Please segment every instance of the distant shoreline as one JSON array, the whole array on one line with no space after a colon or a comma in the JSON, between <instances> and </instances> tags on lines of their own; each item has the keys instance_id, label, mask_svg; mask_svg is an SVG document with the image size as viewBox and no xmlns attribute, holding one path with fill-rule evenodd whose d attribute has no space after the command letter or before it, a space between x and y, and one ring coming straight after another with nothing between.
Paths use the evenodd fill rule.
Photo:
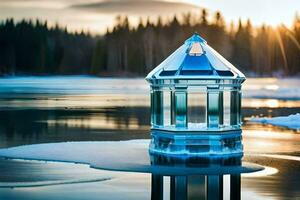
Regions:
<instances>
[{"instance_id":1,"label":"distant shoreline","mask_svg":"<svg viewBox=\"0 0 300 200\"><path fill-rule=\"evenodd\" d=\"M105 78L144 78L147 76L145 75L139 75L127 73L115 73L117 74L111 73L105 73L101 74L97 74L99 75L91 74L0 74L0 78L19 78L34 77L38 78L49 77L86 77ZM251 78L300 78L300 74L294 75L294 76L274 75L256 75L252 74L250 75L246 75L246 77Z\"/></svg>"},{"instance_id":2,"label":"distant shoreline","mask_svg":"<svg viewBox=\"0 0 300 200\"><path fill-rule=\"evenodd\" d=\"M0 74L0 78L11 77L93 77L118 78L142 78L146 76L134 74L132 73L114 73L88 74L45 74L38 74L32 73L34 74L22 73L18 73L16 74Z\"/></svg>"}]
</instances>

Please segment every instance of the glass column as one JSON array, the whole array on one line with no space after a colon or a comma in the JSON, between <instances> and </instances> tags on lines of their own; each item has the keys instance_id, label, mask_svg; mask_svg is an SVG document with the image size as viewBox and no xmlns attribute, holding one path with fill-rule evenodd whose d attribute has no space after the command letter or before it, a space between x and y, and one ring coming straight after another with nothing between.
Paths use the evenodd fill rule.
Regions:
<instances>
[{"instance_id":1,"label":"glass column","mask_svg":"<svg viewBox=\"0 0 300 200\"><path fill-rule=\"evenodd\" d=\"M219 124L223 124L223 92L219 91L219 89L208 89L207 94L207 127L210 128L218 128L219 126Z\"/></svg>"},{"instance_id":2,"label":"glass column","mask_svg":"<svg viewBox=\"0 0 300 200\"><path fill-rule=\"evenodd\" d=\"M176 90L174 96L174 108L171 109L174 109L176 127L180 128L181 127L187 127L187 92L187 88L176 88Z\"/></svg>"},{"instance_id":3,"label":"glass column","mask_svg":"<svg viewBox=\"0 0 300 200\"><path fill-rule=\"evenodd\" d=\"M242 118L241 111L241 103L242 95L241 91L238 91L237 100L238 105L237 112L238 121L237 121L239 126L240 125L241 125L242 120L241 116Z\"/></svg>"},{"instance_id":4,"label":"glass column","mask_svg":"<svg viewBox=\"0 0 300 200\"><path fill-rule=\"evenodd\" d=\"M151 126L154 126L154 97L152 87L150 90L150 97L151 111L150 109L151 115Z\"/></svg>"},{"instance_id":5,"label":"glass column","mask_svg":"<svg viewBox=\"0 0 300 200\"><path fill-rule=\"evenodd\" d=\"M239 111L239 103L240 105L239 101L240 97L239 99L239 92L235 90L233 91L231 91L230 100L230 125L235 126L233 125L238 125Z\"/></svg>"},{"instance_id":6,"label":"glass column","mask_svg":"<svg viewBox=\"0 0 300 200\"><path fill-rule=\"evenodd\" d=\"M163 117L164 119L163 110L163 92L159 90L157 90L153 88L153 90L151 94L151 104L152 110L151 108L152 116L152 125L155 126L159 126L163 125Z\"/></svg>"},{"instance_id":7,"label":"glass column","mask_svg":"<svg viewBox=\"0 0 300 200\"><path fill-rule=\"evenodd\" d=\"M173 89L170 93L171 98L170 99L171 103L170 101L171 109L171 125L175 125L176 124L175 113L175 107L176 109L175 104L175 92Z\"/></svg>"},{"instance_id":8,"label":"glass column","mask_svg":"<svg viewBox=\"0 0 300 200\"><path fill-rule=\"evenodd\" d=\"M223 125L224 123L224 98L223 91L219 91L219 125Z\"/></svg>"}]
</instances>

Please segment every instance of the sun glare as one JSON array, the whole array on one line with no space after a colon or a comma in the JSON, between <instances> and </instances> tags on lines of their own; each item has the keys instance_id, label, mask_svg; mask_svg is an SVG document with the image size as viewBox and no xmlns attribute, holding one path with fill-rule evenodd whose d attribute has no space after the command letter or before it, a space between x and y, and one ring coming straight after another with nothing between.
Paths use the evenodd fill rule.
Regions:
<instances>
[{"instance_id":1,"label":"sun glare","mask_svg":"<svg viewBox=\"0 0 300 200\"><path fill-rule=\"evenodd\" d=\"M254 26L258 26L263 24L267 24L274 27L279 25L284 24L289 27L292 25L295 15L300 9L300 1L294 0L286 0L288 1L279 0L275 3L271 0L263 0L265 1L255 0L250 1L244 0L229 0L225 1L221 0L180 0L180 2L192 3L193 4L207 9L212 12L219 11L223 14L227 22L233 21L236 22L240 19L245 20L250 19Z\"/></svg>"}]
</instances>

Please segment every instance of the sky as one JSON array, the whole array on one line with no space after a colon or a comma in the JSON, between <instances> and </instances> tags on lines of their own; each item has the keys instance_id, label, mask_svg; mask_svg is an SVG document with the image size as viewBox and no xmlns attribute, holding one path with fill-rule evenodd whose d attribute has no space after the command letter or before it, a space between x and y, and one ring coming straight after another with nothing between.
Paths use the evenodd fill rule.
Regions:
<instances>
[{"instance_id":1,"label":"sky","mask_svg":"<svg viewBox=\"0 0 300 200\"><path fill-rule=\"evenodd\" d=\"M0 0L0 20L4 20L8 18L14 18L15 20L28 19L37 19L47 20L50 25L57 23L63 26L67 26L69 30L88 30L93 33L102 33L106 31L107 27L111 27L114 23L115 16L119 14L128 15L133 23L136 23L141 16L145 18L149 16L153 18L159 15L166 16L170 16L188 11L197 12L202 8L206 8L212 15L216 11L221 11L227 23L231 21L237 22L240 17L243 20L251 19L253 25L257 26L264 23L275 26L282 23L288 26L292 25L296 12L300 13L300 0Z\"/></svg>"}]
</instances>

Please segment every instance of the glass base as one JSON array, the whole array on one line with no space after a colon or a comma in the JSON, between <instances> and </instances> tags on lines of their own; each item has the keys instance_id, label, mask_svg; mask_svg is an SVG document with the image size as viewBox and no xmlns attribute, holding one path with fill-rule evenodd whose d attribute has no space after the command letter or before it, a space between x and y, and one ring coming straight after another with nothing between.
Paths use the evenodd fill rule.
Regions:
<instances>
[{"instance_id":1,"label":"glass base","mask_svg":"<svg viewBox=\"0 0 300 200\"><path fill-rule=\"evenodd\" d=\"M213 131L205 132L195 132L185 131L177 132L161 130L151 130L151 140L149 150L150 154L164 155L178 157L214 157L239 156L243 155L243 150L241 130L234 130L223 132L218 131L214 132Z\"/></svg>"},{"instance_id":2,"label":"glass base","mask_svg":"<svg viewBox=\"0 0 300 200\"><path fill-rule=\"evenodd\" d=\"M177 132L192 133L197 132L202 134L209 133L209 134L213 132L221 133L234 132L241 131L240 125L229 125L227 124L223 125L219 125L215 127L208 127L206 123L188 123L187 127L177 127L174 125L158 125L152 126L152 130L167 132Z\"/></svg>"}]
</instances>

